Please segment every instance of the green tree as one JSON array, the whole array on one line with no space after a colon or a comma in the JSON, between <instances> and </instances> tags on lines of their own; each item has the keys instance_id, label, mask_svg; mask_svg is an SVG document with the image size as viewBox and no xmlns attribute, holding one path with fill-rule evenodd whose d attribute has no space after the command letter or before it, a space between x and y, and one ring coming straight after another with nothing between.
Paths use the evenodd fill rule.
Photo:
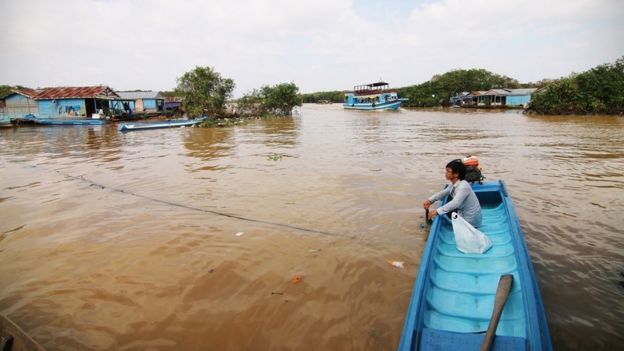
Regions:
<instances>
[{"instance_id":1,"label":"green tree","mask_svg":"<svg viewBox=\"0 0 624 351\"><path fill-rule=\"evenodd\" d=\"M260 91L255 89L237 100L237 111L239 115L246 116L259 116L264 114L264 109L263 98Z\"/></svg>"},{"instance_id":2,"label":"green tree","mask_svg":"<svg viewBox=\"0 0 624 351\"><path fill-rule=\"evenodd\" d=\"M225 103L232 95L235 85L232 79L224 78L211 67L196 67L193 71L187 72L181 77L177 79L176 94L182 98L182 107L189 115L196 116L209 114L216 115L222 115L225 111Z\"/></svg>"},{"instance_id":3,"label":"green tree","mask_svg":"<svg viewBox=\"0 0 624 351\"><path fill-rule=\"evenodd\" d=\"M533 95L528 111L543 114L624 114L624 56L613 63L600 65L580 74L573 74L568 77L548 82Z\"/></svg>"},{"instance_id":4,"label":"green tree","mask_svg":"<svg viewBox=\"0 0 624 351\"><path fill-rule=\"evenodd\" d=\"M263 86L260 90L259 96L262 98L263 112L279 116L286 116L291 115L292 109L296 106L301 106L303 101L301 96L299 93L299 88L293 83L283 83L272 86Z\"/></svg>"},{"instance_id":5,"label":"green tree","mask_svg":"<svg viewBox=\"0 0 624 351\"><path fill-rule=\"evenodd\" d=\"M334 103L340 103L344 102L345 92L341 91L329 91L325 92L318 92L306 94L302 94L302 98L304 103L316 103L324 101L328 101Z\"/></svg>"},{"instance_id":6,"label":"green tree","mask_svg":"<svg viewBox=\"0 0 624 351\"><path fill-rule=\"evenodd\" d=\"M5 97L10 94L11 94L13 87L6 85L0 85L0 99L4 98Z\"/></svg>"},{"instance_id":7,"label":"green tree","mask_svg":"<svg viewBox=\"0 0 624 351\"><path fill-rule=\"evenodd\" d=\"M13 86L5 85L0 85L0 99L1 99L11 94L14 90L19 89L28 88L20 85Z\"/></svg>"},{"instance_id":8,"label":"green tree","mask_svg":"<svg viewBox=\"0 0 624 351\"><path fill-rule=\"evenodd\" d=\"M421 84L397 89L400 97L408 98L407 106L429 107L447 104L450 97L465 91L488 90L494 88L519 88L520 85L518 81L509 77L493 73L483 69L471 69L467 70L455 70L439 75L435 75L428 81Z\"/></svg>"}]
</instances>

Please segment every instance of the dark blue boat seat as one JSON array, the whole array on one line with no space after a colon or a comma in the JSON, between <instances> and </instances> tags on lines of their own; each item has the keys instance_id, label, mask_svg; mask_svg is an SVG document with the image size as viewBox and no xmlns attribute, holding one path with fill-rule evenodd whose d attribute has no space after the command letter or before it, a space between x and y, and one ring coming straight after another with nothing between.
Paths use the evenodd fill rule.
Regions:
<instances>
[{"instance_id":1,"label":"dark blue boat seat","mask_svg":"<svg viewBox=\"0 0 624 351\"><path fill-rule=\"evenodd\" d=\"M458 333L429 328L424 328L422 334L421 341L419 349L423 350L440 351L449 350L453 351L468 350L479 350L484 337L485 333L476 334L474 333ZM494 339L491 351L526 351L526 340L520 337L506 336L497 336Z\"/></svg>"}]
</instances>

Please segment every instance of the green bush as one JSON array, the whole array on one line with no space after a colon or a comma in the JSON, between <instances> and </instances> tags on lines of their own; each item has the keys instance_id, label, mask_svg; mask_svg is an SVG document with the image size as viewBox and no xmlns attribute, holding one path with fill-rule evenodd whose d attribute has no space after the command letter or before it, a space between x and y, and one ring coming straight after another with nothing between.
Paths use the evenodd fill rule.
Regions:
<instances>
[{"instance_id":1,"label":"green bush","mask_svg":"<svg viewBox=\"0 0 624 351\"><path fill-rule=\"evenodd\" d=\"M259 117L267 115L280 116L288 116L292 114L292 109L296 106L302 106L302 96L298 93L299 89L294 83L282 83L272 86L264 86L258 90L254 90L237 100L237 114L244 116L250 116Z\"/></svg>"},{"instance_id":2,"label":"green bush","mask_svg":"<svg viewBox=\"0 0 624 351\"><path fill-rule=\"evenodd\" d=\"M624 113L624 56L613 63L600 65L585 72L550 82L533 95L528 111L533 113L544 114L620 114Z\"/></svg>"}]
</instances>

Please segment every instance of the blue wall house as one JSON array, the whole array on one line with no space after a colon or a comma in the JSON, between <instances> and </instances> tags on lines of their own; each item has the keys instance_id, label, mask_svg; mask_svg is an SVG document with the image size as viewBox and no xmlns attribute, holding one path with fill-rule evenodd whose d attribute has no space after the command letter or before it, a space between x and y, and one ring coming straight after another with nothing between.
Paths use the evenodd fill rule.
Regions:
<instances>
[{"instance_id":1,"label":"blue wall house","mask_svg":"<svg viewBox=\"0 0 624 351\"><path fill-rule=\"evenodd\" d=\"M19 119L23 118L27 115L32 115L39 116L39 110L37 100L36 102L35 98L39 92L35 90L26 88L20 88L22 89L17 89L3 99L3 108L2 115L11 119Z\"/></svg>"},{"instance_id":2,"label":"blue wall house","mask_svg":"<svg viewBox=\"0 0 624 351\"><path fill-rule=\"evenodd\" d=\"M509 107L527 107L530 101L532 93L537 89L535 88L513 89L492 89L488 91L484 94L489 100L487 106L496 107L500 107L504 106Z\"/></svg>"},{"instance_id":3,"label":"blue wall house","mask_svg":"<svg viewBox=\"0 0 624 351\"><path fill-rule=\"evenodd\" d=\"M61 118L84 117L91 117L95 113L99 113L107 115L110 113L110 102L119 97L112 89L106 86L92 86L88 87L60 87L43 89L37 94L36 98L39 108L39 118Z\"/></svg>"},{"instance_id":4,"label":"blue wall house","mask_svg":"<svg viewBox=\"0 0 624 351\"><path fill-rule=\"evenodd\" d=\"M116 93L121 97L113 103L114 109L117 110L125 110L123 106L125 102L128 106L133 112L159 112L164 110L164 98L159 92L149 91L136 91L132 92L128 91L121 91Z\"/></svg>"},{"instance_id":5,"label":"blue wall house","mask_svg":"<svg viewBox=\"0 0 624 351\"><path fill-rule=\"evenodd\" d=\"M510 89L506 88L504 89L491 89L487 91L473 91L469 94L465 92L450 98L449 101L451 105L469 107L522 107L526 108L531 99L531 95L536 91L536 88Z\"/></svg>"},{"instance_id":6,"label":"blue wall house","mask_svg":"<svg viewBox=\"0 0 624 351\"><path fill-rule=\"evenodd\" d=\"M505 89L509 91L506 100L506 106L521 106L526 108L531 100L531 95L538 89L534 88L527 88L523 89Z\"/></svg>"}]
</instances>

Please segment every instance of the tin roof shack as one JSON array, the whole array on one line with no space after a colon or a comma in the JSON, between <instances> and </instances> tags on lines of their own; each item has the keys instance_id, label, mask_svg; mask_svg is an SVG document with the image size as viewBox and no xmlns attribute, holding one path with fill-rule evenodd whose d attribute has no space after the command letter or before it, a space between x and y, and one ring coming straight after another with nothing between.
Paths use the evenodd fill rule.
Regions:
<instances>
[{"instance_id":1,"label":"tin roof shack","mask_svg":"<svg viewBox=\"0 0 624 351\"><path fill-rule=\"evenodd\" d=\"M526 108L531 100L531 95L538 89L534 88L527 88L523 89L505 89L509 92L506 99L506 106L514 107L515 106Z\"/></svg>"},{"instance_id":2,"label":"tin roof shack","mask_svg":"<svg viewBox=\"0 0 624 351\"><path fill-rule=\"evenodd\" d=\"M108 86L91 86L89 87L64 87L46 88L36 95L36 99L38 103L40 118L52 118L93 117L93 114L102 114L106 115L110 114L110 105L111 101L120 97Z\"/></svg>"},{"instance_id":3,"label":"tin roof shack","mask_svg":"<svg viewBox=\"0 0 624 351\"><path fill-rule=\"evenodd\" d=\"M473 91L468 95L462 99L465 103L465 105L463 106L470 107L481 107L488 106L489 104L489 97L486 96L487 91Z\"/></svg>"},{"instance_id":4,"label":"tin roof shack","mask_svg":"<svg viewBox=\"0 0 624 351\"><path fill-rule=\"evenodd\" d=\"M159 92L151 91L121 91L117 93L120 97L119 101L123 103L128 103L128 107L134 112L142 113L155 112L160 112L164 110L164 98Z\"/></svg>"},{"instance_id":5,"label":"tin roof shack","mask_svg":"<svg viewBox=\"0 0 624 351\"><path fill-rule=\"evenodd\" d=\"M508 89L491 89L482 94L483 98L483 102L485 103L485 106L494 107L501 107L506 105L506 99L509 93Z\"/></svg>"},{"instance_id":6,"label":"tin roof shack","mask_svg":"<svg viewBox=\"0 0 624 351\"><path fill-rule=\"evenodd\" d=\"M11 119L23 119L25 116L30 115L39 116L39 110L37 101L34 101L39 91L27 88L22 88L15 90L4 98L4 106L2 115L7 116Z\"/></svg>"}]
</instances>

